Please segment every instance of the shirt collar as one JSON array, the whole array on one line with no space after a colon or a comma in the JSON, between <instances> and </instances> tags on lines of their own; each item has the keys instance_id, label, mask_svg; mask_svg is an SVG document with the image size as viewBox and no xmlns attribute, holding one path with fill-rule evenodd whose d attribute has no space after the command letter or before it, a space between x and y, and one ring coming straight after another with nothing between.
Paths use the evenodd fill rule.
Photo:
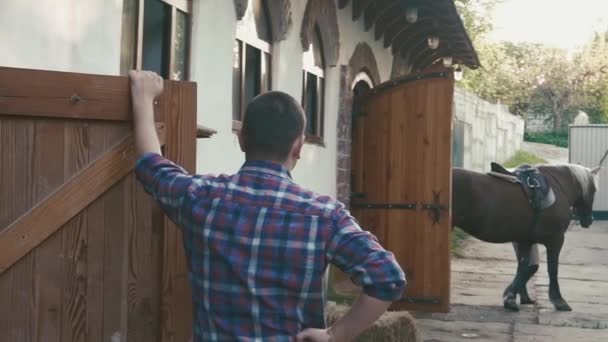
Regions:
<instances>
[{"instance_id":1,"label":"shirt collar","mask_svg":"<svg viewBox=\"0 0 608 342\"><path fill-rule=\"evenodd\" d=\"M247 160L243 165L240 170L240 172L260 173L269 174L278 177L287 179L292 180L292 176L287 168L280 164L275 162L262 160Z\"/></svg>"}]
</instances>

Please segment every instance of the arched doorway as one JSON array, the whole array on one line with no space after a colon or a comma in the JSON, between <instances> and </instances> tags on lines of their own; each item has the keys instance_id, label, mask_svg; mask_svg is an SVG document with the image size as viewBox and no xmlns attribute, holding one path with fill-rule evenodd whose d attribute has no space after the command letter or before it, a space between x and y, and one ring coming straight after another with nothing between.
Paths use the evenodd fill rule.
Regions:
<instances>
[{"instance_id":1,"label":"arched doorway","mask_svg":"<svg viewBox=\"0 0 608 342\"><path fill-rule=\"evenodd\" d=\"M351 83L348 92L351 99L350 113L348 113L348 117L344 117L342 121L348 121L350 126L349 129L350 133L348 138L343 144L351 144L347 150L347 159L351 164L347 166L349 171L348 178L349 186L345 187L340 195L340 200L347 203L356 198L357 194L352 192L357 175L362 175L356 170L361 170L362 158L354 158L362 153L354 153L358 149L362 148L360 132L362 127L357 124L359 117L364 114L362 105L365 98L370 92L374 86L373 80L365 70L363 70L356 74ZM331 299L336 300L343 298L353 299L361 290L352 283L346 274L332 266L330 269L330 295Z\"/></svg>"},{"instance_id":2,"label":"arched doorway","mask_svg":"<svg viewBox=\"0 0 608 342\"><path fill-rule=\"evenodd\" d=\"M374 85L370 77L364 72L360 72L354 79L352 85L352 95L353 93L351 124L351 149L350 182L350 187L351 191L350 196L350 201L355 200L362 195L353 190L357 188L355 183L362 182L361 176L362 164L363 161L358 156L362 156L362 153L355 153L363 147L361 143L363 133L359 118L361 118L364 114L363 103L365 98L370 92Z\"/></svg>"}]
</instances>

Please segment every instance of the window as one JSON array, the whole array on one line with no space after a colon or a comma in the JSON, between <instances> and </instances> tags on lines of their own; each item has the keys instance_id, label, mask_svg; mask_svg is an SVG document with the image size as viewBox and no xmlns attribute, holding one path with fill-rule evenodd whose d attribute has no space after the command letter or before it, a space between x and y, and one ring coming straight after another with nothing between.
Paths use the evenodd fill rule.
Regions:
<instances>
[{"instance_id":1,"label":"window","mask_svg":"<svg viewBox=\"0 0 608 342\"><path fill-rule=\"evenodd\" d=\"M137 68L154 71L166 79L177 80L188 80L190 20L191 0L125 0L123 4L123 28L121 66L121 74L126 74L130 69Z\"/></svg>"},{"instance_id":2,"label":"window","mask_svg":"<svg viewBox=\"0 0 608 342\"><path fill-rule=\"evenodd\" d=\"M325 79L325 64L323 57L320 32L318 26L315 26L315 30L312 41L308 51L303 54L303 84L302 105L305 111L307 120L306 133L306 140L312 143L323 144L324 108Z\"/></svg>"},{"instance_id":3,"label":"window","mask_svg":"<svg viewBox=\"0 0 608 342\"><path fill-rule=\"evenodd\" d=\"M262 0L253 0L242 19L237 23L237 31L234 46L233 69L233 131L241 128L246 105L256 96L269 90L271 86L270 70L271 66L271 34L267 10Z\"/></svg>"}]
</instances>

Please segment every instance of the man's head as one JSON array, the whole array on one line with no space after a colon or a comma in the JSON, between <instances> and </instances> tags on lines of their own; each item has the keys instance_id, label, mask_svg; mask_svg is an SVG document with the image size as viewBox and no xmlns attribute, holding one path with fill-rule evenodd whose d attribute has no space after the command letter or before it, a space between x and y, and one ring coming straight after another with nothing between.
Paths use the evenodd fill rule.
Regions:
<instances>
[{"instance_id":1,"label":"man's head","mask_svg":"<svg viewBox=\"0 0 608 342\"><path fill-rule=\"evenodd\" d=\"M247 106L242 128L239 137L241 148L245 153L248 160L256 159L273 161L281 163L289 169L293 168L300 157L301 149L304 143L305 116L301 107L295 99L286 93L275 91L264 93L254 98Z\"/></svg>"}]
</instances>

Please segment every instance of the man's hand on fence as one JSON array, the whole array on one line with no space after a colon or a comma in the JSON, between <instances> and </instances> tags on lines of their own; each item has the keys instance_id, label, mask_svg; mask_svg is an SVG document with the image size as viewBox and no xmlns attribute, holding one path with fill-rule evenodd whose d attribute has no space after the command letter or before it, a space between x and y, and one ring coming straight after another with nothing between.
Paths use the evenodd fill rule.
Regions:
<instances>
[{"instance_id":1,"label":"man's hand on fence","mask_svg":"<svg viewBox=\"0 0 608 342\"><path fill-rule=\"evenodd\" d=\"M150 71L141 71L131 70L129 73L129 77L131 81L131 90L133 102L152 102L163 92L163 79L155 73Z\"/></svg>"},{"instance_id":2,"label":"man's hand on fence","mask_svg":"<svg viewBox=\"0 0 608 342\"><path fill-rule=\"evenodd\" d=\"M139 155L147 153L152 153L161 154L161 150L156 131L154 119L154 106L153 102L163 91L163 79L154 72L133 70L129 72L129 77L131 81L131 92L134 116L135 144Z\"/></svg>"}]
</instances>

